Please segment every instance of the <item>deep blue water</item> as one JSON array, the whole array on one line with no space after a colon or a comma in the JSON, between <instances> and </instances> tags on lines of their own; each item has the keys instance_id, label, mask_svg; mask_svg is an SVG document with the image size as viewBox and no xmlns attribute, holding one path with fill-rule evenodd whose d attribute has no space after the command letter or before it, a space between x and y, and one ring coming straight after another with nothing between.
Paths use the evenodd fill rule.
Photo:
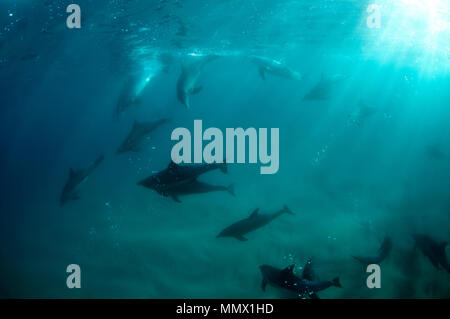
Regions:
<instances>
[{"instance_id":1,"label":"deep blue water","mask_svg":"<svg viewBox=\"0 0 450 319\"><path fill-rule=\"evenodd\" d=\"M0 190L0 297L127 298L284 298L284 293L273 286L262 292L259 266L266 263L282 269L295 262L297 274L308 258L313 258L315 271L322 281L339 276L343 288L332 287L318 294L324 298L450 298L450 274L442 268L438 270L414 243L412 234L426 234L437 242L450 241L450 76L450 11L449 2L417 0L303 0L293 1L153 0L77 1L82 10L82 29L69 29L65 26L67 1L3 0L0 4ZM260 175L259 164L229 164L227 175L215 170L199 178L214 185L235 185L235 197L223 191L182 197L182 204L136 184L140 180L167 167L170 160L171 132L175 127L193 128L194 119L201 119L205 128L280 128L280 169L275 175ZM248 241L215 237L222 229L259 208L264 213L272 213L287 204L295 215L283 215L268 225L247 235ZM191 97L189 110L178 101L175 88L183 66L199 57L213 54L219 57L203 67L198 80L201 91ZM382 264L382 289L367 289L365 268L351 256L374 254L385 237L391 237L394 247ZM170 117L171 122L156 129L144 142L139 152L115 153L135 121L152 121ZM79 187L80 198L60 206L60 196L71 169L87 168L101 153L106 158ZM288 78L267 74L263 80L251 56L275 60L303 77ZM326 100L308 100L303 98L322 80L335 76L341 79L326 89ZM82 288L71 290L66 287L66 266L75 263L82 268ZM381 5L381 28L368 28L366 9L372 2ZM135 95L138 100L117 117L116 109L122 94Z\"/></svg>"}]
</instances>

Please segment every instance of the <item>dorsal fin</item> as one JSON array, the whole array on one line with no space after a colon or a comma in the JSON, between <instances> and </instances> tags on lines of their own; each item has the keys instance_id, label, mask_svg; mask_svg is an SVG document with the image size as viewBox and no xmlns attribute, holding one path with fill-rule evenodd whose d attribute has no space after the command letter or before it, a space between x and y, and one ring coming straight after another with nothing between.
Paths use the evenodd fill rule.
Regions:
<instances>
[{"instance_id":1,"label":"dorsal fin","mask_svg":"<svg viewBox=\"0 0 450 319\"><path fill-rule=\"evenodd\" d=\"M136 120L134 120L133 124L133 128L135 128L141 124L141 123Z\"/></svg>"},{"instance_id":2,"label":"dorsal fin","mask_svg":"<svg viewBox=\"0 0 450 319\"><path fill-rule=\"evenodd\" d=\"M75 173L74 169L70 168L69 171L69 176L72 177L76 174Z\"/></svg>"},{"instance_id":3,"label":"dorsal fin","mask_svg":"<svg viewBox=\"0 0 450 319\"><path fill-rule=\"evenodd\" d=\"M301 278L305 280L312 281L313 281L315 276L314 273L312 263L312 258L308 259L304 266Z\"/></svg>"},{"instance_id":4,"label":"dorsal fin","mask_svg":"<svg viewBox=\"0 0 450 319\"><path fill-rule=\"evenodd\" d=\"M177 169L178 168L178 164L174 163L176 162L171 161L168 166L168 169L173 170L173 169Z\"/></svg>"},{"instance_id":5,"label":"dorsal fin","mask_svg":"<svg viewBox=\"0 0 450 319\"><path fill-rule=\"evenodd\" d=\"M253 218L257 216L259 211L259 208L258 208L254 210L251 214L249 218Z\"/></svg>"}]
</instances>

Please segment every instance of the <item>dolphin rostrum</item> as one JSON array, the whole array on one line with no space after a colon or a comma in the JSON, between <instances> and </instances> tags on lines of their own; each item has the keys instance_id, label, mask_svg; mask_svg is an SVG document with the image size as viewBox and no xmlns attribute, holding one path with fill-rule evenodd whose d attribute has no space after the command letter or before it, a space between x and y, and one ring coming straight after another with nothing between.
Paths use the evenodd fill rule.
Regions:
<instances>
[{"instance_id":1,"label":"dolphin rostrum","mask_svg":"<svg viewBox=\"0 0 450 319\"><path fill-rule=\"evenodd\" d=\"M81 183L93 172L104 159L102 154L95 162L85 169L76 170L70 169L69 174L69 178L64 187L60 198L60 202L61 206L70 200L75 200L79 199L78 192L76 188Z\"/></svg>"},{"instance_id":2,"label":"dolphin rostrum","mask_svg":"<svg viewBox=\"0 0 450 319\"><path fill-rule=\"evenodd\" d=\"M198 79L205 65L210 62L218 58L218 55L207 55L205 56L196 56L191 58L196 59L188 64L182 64L182 71L177 83L177 98L185 107L190 108L190 96L199 93L203 87L197 85Z\"/></svg>"},{"instance_id":3,"label":"dolphin rostrum","mask_svg":"<svg viewBox=\"0 0 450 319\"><path fill-rule=\"evenodd\" d=\"M252 55L251 59L256 65L260 74L261 78L265 80L267 74L271 74L275 76L292 79L299 79L299 80L303 78L301 74L288 68L288 67L279 61L263 57L253 56Z\"/></svg>"},{"instance_id":4,"label":"dolphin rostrum","mask_svg":"<svg viewBox=\"0 0 450 319\"><path fill-rule=\"evenodd\" d=\"M367 265L374 264L380 264L389 254L392 248L392 242L390 238L386 237L382 243L376 255L372 256L351 256L363 264Z\"/></svg>"},{"instance_id":5,"label":"dolphin rostrum","mask_svg":"<svg viewBox=\"0 0 450 319\"><path fill-rule=\"evenodd\" d=\"M268 265L262 265L259 267L263 277L262 284L262 288L264 292L268 283L269 284L275 287L285 289L289 291L294 292L301 297L309 297L313 299L318 299L317 292L328 288L332 286L342 287L338 277L337 277L330 281L311 281L305 278L296 276L293 272L295 265L291 265L285 269L281 269Z\"/></svg>"},{"instance_id":6,"label":"dolphin rostrum","mask_svg":"<svg viewBox=\"0 0 450 319\"><path fill-rule=\"evenodd\" d=\"M117 153L122 153L132 151L136 152L140 150L140 146L144 139L152 132L157 128L163 124L169 121L168 119L160 119L160 120L149 122L142 122L134 121L133 127L128 135L117 150Z\"/></svg>"},{"instance_id":7,"label":"dolphin rostrum","mask_svg":"<svg viewBox=\"0 0 450 319\"><path fill-rule=\"evenodd\" d=\"M447 246L450 244L449 242L438 242L433 239L428 235L424 235L414 234L413 238L415 242L415 247L420 249L423 253L431 262L436 269L439 269L439 265L440 266L450 273L450 265L447 258L446 251Z\"/></svg>"},{"instance_id":8,"label":"dolphin rostrum","mask_svg":"<svg viewBox=\"0 0 450 319\"><path fill-rule=\"evenodd\" d=\"M249 217L239 221L229 226L220 232L217 238L222 237L233 237L241 241L247 241L248 239L244 237L244 235L266 225L276 218L285 213L292 214L293 216L293 212L285 205L282 209L272 214L259 214L259 208L253 211Z\"/></svg>"},{"instance_id":9,"label":"dolphin rostrum","mask_svg":"<svg viewBox=\"0 0 450 319\"><path fill-rule=\"evenodd\" d=\"M198 164L178 165L171 161L167 168L138 182L138 184L156 191L161 195L168 196L168 192L170 189L184 184L191 183L199 176L207 172L218 169L225 173L227 172L227 168L226 163Z\"/></svg>"}]
</instances>

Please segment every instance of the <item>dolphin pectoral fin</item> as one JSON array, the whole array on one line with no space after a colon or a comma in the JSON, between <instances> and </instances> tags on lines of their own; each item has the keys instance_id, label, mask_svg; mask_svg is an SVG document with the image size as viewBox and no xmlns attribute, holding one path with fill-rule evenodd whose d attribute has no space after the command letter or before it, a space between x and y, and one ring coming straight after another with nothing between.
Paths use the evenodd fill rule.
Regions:
<instances>
[{"instance_id":1,"label":"dolphin pectoral fin","mask_svg":"<svg viewBox=\"0 0 450 319\"><path fill-rule=\"evenodd\" d=\"M241 235L236 235L235 238L241 241L247 241L248 239Z\"/></svg>"},{"instance_id":2,"label":"dolphin pectoral fin","mask_svg":"<svg viewBox=\"0 0 450 319\"><path fill-rule=\"evenodd\" d=\"M259 67L259 74L263 80L266 80L264 68L263 67Z\"/></svg>"},{"instance_id":3,"label":"dolphin pectoral fin","mask_svg":"<svg viewBox=\"0 0 450 319\"><path fill-rule=\"evenodd\" d=\"M201 86L197 87L196 87L191 90L190 94L193 95L197 94L204 88Z\"/></svg>"},{"instance_id":4,"label":"dolphin pectoral fin","mask_svg":"<svg viewBox=\"0 0 450 319\"><path fill-rule=\"evenodd\" d=\"M175 202L180 203L181 203L181 200L178 198L179 197L173 194L170 195L170 196Z\"/></svg>"},{"instance_id":5,"label":"dolphin pectoral fin","mask_svg":"<svg viewBox=\"0 0 450 319\"><path fill-rule=\"evenodd\" d=\"M266 291L267 281L267 280L268 279L264 278L263 277L262 284L261 286L263 291Z\"/></svg>"}]
</instances>

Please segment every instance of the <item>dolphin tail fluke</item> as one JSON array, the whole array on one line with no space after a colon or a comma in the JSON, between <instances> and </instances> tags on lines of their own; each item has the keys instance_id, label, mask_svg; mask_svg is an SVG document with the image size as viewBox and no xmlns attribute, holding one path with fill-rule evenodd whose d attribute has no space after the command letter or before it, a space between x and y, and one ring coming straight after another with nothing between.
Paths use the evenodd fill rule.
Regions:
<instances>
[{"instance_id":1,"label":"dolphin tail fluke","mask_svg":"<svg viewBox=\"0 0 450 319\"><path fill-rule=\"evenodd\" d=\"M235 191L234 184L232 184L227 187L227 191L233 196L235 196Z\"/></svg>"},{"instance_id":2,"label":"dolphin tail fluke","mask_svg":"<svg viewBox=\"0 0 450 319\"><path fill-rule=\"evenodd\" d=\"M286 213L293 215L295 214L291 211L291 209L286 205L283 206L283 211Z\"/></svg>"},{"instance_id":3,"label":"dolphin tail fluke","mask_svg":"<svg viewBox=\"0 0 450 319\"><path fill-rule=\"evenodd\" d=\"M339 277L337 277L333 279L332 282L332 283L334 286L342 288L342 285L341 285Z\"/></svg>"}]
</instances>

